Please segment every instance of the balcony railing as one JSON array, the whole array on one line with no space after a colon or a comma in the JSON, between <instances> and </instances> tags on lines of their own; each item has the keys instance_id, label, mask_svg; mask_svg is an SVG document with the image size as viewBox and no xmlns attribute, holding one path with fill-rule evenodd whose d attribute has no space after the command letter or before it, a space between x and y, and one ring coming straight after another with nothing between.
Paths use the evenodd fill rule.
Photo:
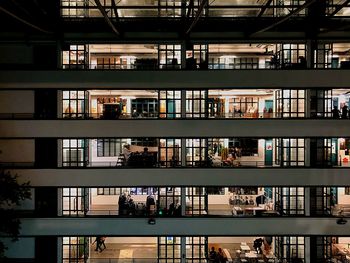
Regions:
<instances>
[{"instance_id":1,"label":"balcony railing","mask_svg":"<svg viewBox=\"0 0 350 263\"><path fill-rule=\"evenodd\" d=\"M254 168L284 168L288 169L315 168L350 168L350 162L340 160L336 163L326 162L317 164L310 166L305 166L300 164L297 166L285 164L281 165L274 163L270 164L263 161L258 161L242 160L239 158L231 161L223 160L213 161L212 159L199 161L192 161L182 166L178 160L175 164L173 160L165 161L146 161L141 158L136 158L130 162L127 162L117 157L115 161L98 161L63 163L62 166L50 167L57 169L82 169L97 168L120 169L137 169L141 168L143 169L147 168L172 169L189 169L202 168L215 169ZM40 168L42 167L34 162L0 162L0 168Z\"/></svg>"},{"instance_id":2,"label":"balcony railing","mask_svg":"<svg viewBox=\"0 0 350 263\"><path fill-rule=\"evenodd\" d=\"M287 112L283 113L263 112L251 112L219 113L185 113L185 117L178 118L172 117L176 115L180 115L180 113L168 113L169 117L167 118L165 113L152 112L134 113L118 113L116 112L111 114L95 113L63 113L61 117L46 114L26 113L0 113L0 120L28 120L37 119L54 120L58 119L71 120L121 120L130 120L153 119L158 119L162 120L167 119L177 120L186 119L284 119L326 119L349 120L348 116L342 118L340 113L338 116L334 116L329 112L320 114L320 116L307 118L301 116L305 113L291 113Z\"/></svg>"}]
</instances>

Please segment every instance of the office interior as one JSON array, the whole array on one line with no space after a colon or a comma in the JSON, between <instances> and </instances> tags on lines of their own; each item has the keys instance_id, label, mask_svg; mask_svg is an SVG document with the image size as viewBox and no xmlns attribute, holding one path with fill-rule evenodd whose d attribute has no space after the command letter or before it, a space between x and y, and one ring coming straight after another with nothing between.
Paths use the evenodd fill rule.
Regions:
<instances>
[{"instance_id":1,"label":"office interior","mask_svg":"<svg viewBox=\"0 0 350 263\"><path fill-rule=\"evenodd\" d=\"M109 261L145 263L157 261L158 262L180 262L182 254L185 256L187 262L211 262L215 260L215 256L213 252L218 253L219 249L228 262L236 263L245 262L263 262L274 263L280 260L300 260L290 262L303 262L305 255L305 237L299 236L245 236L225 237L205 236L187 237L171 236L149 237L117 237L107 236L102 238L104 239L104 245L101 245L102 250L97 246L95 240L100 237L62 237L62 254L63 262L70 262L78 258L82 260L89 260L89 262L105 262Z\"/></svg>"},{"instance_id":2,"label":"office interior","mask_svg":"<svg viewBox=\"0 0 350 263\"><path fill-rule=\"evenodd\" d=\"M350 150L350 138L242 138L193 138L189 139L171 138L110 138L88 139L59 139L61 159L57 166L68 167L85 167L134 168L170 168L193 167L223 168L276 167L316 167L320 166L329 167L349 167ZM306 157L310 154L311 159L306 161Z\"/></svg>"},{"instance_id":3,"label":"office interior","mask_svg":"<svg viewBox=\"0 0 350 263\"><path fill-rule=\"evenodd\" d=\"M231 187L121 187L87 188L60 188L61 207L60 216L111 216L134 217L166 217L197 216L257 217L286 216L319 216L350 217L350 187L316 187L311 201L308 187L270 187L235 186ZM309 204L317 201L317 205L310 210Z\"/></svg>"},{"instance_id":4,"label":"office interior","mask_svg":"<svg viewBox=\"0 0 350 263\"><path fill-rule=\"evenodd\" d=\"M240 0L236 1L234 6L230 1L224 0L216 0L218 1L209 2L208 5L201 15L203 17L214 17L218 18L239 17L278 17L287 15L301 6L305 2L301 1L293 1L287 0L266 2L268 1ZM118 2L118 10L114 10L113 1L105 0L100 2L108 17L135 18L167 17L167 19L180 18L183 14L181 2L169 0L162 1L132 0L127 0ZM78 19L91 18L97 18L103 16L94 3L87 0L61 0L61 16L67 19L72 18ZM324 4L320 11L323 11L325 16L349 16L350 10L346 5L342 8L338 10L338 5L344 3L341 1L331 1ZM193 7L192 16L199 7L200 0L192 2ZM306 16L306 12L302 9L297 15L302 17ZM186 6L191 5L191 1L184 1ZM261 13L261 8L264 8L264 12ZM272 5L266 5L266 3L272 3Z\"/></svg>"},{"instance_id":5,"label":"office interior","mask_svg":"<svg viewBox=\"0 0 350 263\"><path fill-rule=\"evenodd\" d=\"M186 118L256 118L333 118L346 119L350 118L349 106L350 98L350 89L330 89L320 90L315 93L304 89L289 89L285 90L277 89L202 89L197 90L104 90L64 90L60 92L61 99L59 103L61 108L59 113L61 118L94 119L163 119ZM308 111L309 102L314 106Z\"/></svg>"},{"instance_id":6,"label":"office interior","mask_svg":"<svg viewBox=\"0 0 350 263\"><path fill-rule=\"evenodd\" d=\"M308 63L313 63L315 68L349 68L350 64L350 43L323 43L317 45L314 58L314 61L307 62L307 56L306 43L301 42L283 43L254 43L218 44L214 43L204 44L193 44L182 47L180 43L162 44L153 43L137 44L87 44L69 45L62 53L62 69L131 70L177 69L198 70L243 69L306 69ZM186 54L182 54L182 48L186 48Z\"/></svg>"}]
</instances>

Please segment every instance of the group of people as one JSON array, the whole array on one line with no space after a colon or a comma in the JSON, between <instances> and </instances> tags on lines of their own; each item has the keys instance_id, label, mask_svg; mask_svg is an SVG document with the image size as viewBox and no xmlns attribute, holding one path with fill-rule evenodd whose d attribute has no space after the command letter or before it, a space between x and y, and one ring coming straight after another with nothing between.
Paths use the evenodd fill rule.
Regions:
<instances>
[{"instance_id":1,"label":"group of people","mask_svg":"<svg viewBox=\"0 0 350 263\"><path fill-rule=\"evenodd\" d=\"M250 196L249 200L247 195L246 197L245 195L245 199L243 196L238 197L240 196L235 195L232 199L232 196L229 200L229 203L232 205L255 205L255 201L254 201L252 196Z\"/></svg>"},{"instance_id":2,"label":"group of people","mask_svg":"<svg viewBox=\"0 0 350 263\"><path fill-rule=\"evenodd\" d=\"M338 118L345 119L350 118L350 110L346 104L340 109L342 110L339 110L337 106L334 106L332 112L332 117L335 119L340 119Z\"/></svg>"},{"instance_id":3,"label":"group of people","mask_svg":"<svg viewBox=\"0 0 350 263\"><path fill-rule=\"evenodd\" d=\"M156 158L155 153L151 152L149 152L147 147L143 148L143 152L132 152L130 149L130 145L126 144L123 148L124 161L124 165L126 166L137 167L154 167L156 164Z\"/></svg>"},{"instance_id":4,"label":"group of people","mask_svg":"<svg viewBox=\"0 0 350 263\"><path fill-rule=\"evenodd\" d=\"M211 247L211 249L209 253L209 262L212 263L226 263L227 259L227 258L222 249L220 248L219 247L217 252L215 249L215 247Z\"/></svg>"},{"instance_id":5,"label":"group of people","mask_svg":"<svg viewBox=\"0 0 350 263\"><path fill-rule=\"evenodd\" d=\"M135 204L130 194L129 194L124 193L120 195L118 201L118 209L119 215L134 215L135 213Z\"/></svg>"}]
</instances>

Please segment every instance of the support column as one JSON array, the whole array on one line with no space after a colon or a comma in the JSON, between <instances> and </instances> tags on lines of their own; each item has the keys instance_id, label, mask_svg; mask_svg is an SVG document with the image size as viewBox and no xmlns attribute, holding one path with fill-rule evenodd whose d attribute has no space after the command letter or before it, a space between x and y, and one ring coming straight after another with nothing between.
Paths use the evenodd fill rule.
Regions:
<instances>
[{"instance_id":1,"label":"support column","mask_svg":"<svg viewBox=\"0 0 350 263\"><path fill-rule=\"evenodd\" d=\"M186 118L186 90L181 90L181 118L184 118L182 119Z\"/></svg>"},{"instance_id":2,"label":"support column","mask_svg":"<svg viewBox=\"0 0 350 263\"><path fill-rule=\"evenodd\" d=\"M181 69L186 69L186 43L184 40L181 44Z\"/></svg>"},{"instance_id":3,"label":"support column","mask_svg":"<svg viewBox=\"0 0 350 263\"><path fill-rule=\"evenodd\" d=\"M305 118L310 118L311 114L311 92L313 92L309 89L306 89L305 92L305 96L304 94L305 98L304 103L305 103L304 107L305 113Z\"/></svg>"},{"instance_id":4,"label":"support column","mask_svg":"<svg viewBox=\"0 0 350 263\"><path fill-rule=\"evenodd\" d=\"M311 248L310 237L305 237L304 240L304 244L305 258L304 263L311 263Z\"/></svg>"},{"instance_id":5,"label":"support column","mask_svg":"<svg viewBox=\"0 0 350 263\"><path fill-rule=\"evenodd\" d=\"M63 51L62 48L62 43L61 41L57 41L56 48L57 52L56 56L57 54L57 69L61 69L62 67L63 58L62 51Z\"/></svg>"},{"instance_id":6,"label":"support column","mask_svg":"<svg viewBox=\"0 0 350 263\"><path fill-rule=\"evenodd\" d=\"M186 140L187 139L183 138L181 140L181 165L182 167L186 167Z\"/></svg>"},{"instance_id":7,"label":"support column","mask_svg":"<svg viewBox=\"0 0 350 263\"><path fill-rule=\"evenodd\" d=\"M181 237L181 249L180 247L181 251L181 263L186 263L186 237Z\"/></svg>"},{"instance_id":8,"label":"support column","mask_svg":"<svg viewBox=\"0 0 350 263\"><path fill-rule=\"evenodd\" d=\"M181 216L186 216L186 187L181 187Z\"/></svg>"},{"instance_id":9,"label":"support column","mask_svg":"<svg viewBox=\"0 0 350 263\"><path fill-rule=\"evenodd\" d=\"M305 212L305 216L310 216L310 204L311 206L310 199L310 189L309 187L305 187L304 190L304 200L305 208L304 206Z\"/></svg>"},{"instance_id":10,"label":"support column","mask_svg":"<svg viewBox=\"0 0 350 263\"><path fill-rule=\"evenodd\" d=\"M62 247L63 241L63 237L57 237L57 262L63 262L63 245Z\"/></svg>"},{"instance_id":11,"label":"support column","mask_svg":"<svg viewBox=\"0 0 350 263\"><path fill-rule=\"evenodd\" d=\"M62 216L63 214L63 206L62 208L63 201L62 203L63 195L63 188L58 188L57 191L57 214L58 216Z\"/></svg>"},{"instance_id":12,"label":"support column","mask_svg":"<svg viewBox=\"0 0 350 263\"><path fill-rule=\"evenodd\" d=\"M314 67L314 47L313 40L309 39L306 43L306 56L307 68L310 69Z\"/></svg>"},{"instance_id":13,"label":"support column","mask_svg":"<svg viewBox=\"0 0 350 263\"><path fill-rule=\"evenodd\" d=\"M310 144L311 139L309 138L305 138L304 141L305 153L304 151L305 156L304 157L304 161L305 167L310 167L311 161L310 163L311 157L311 142ZM315 152L314 154L316 154Z\"/></svg>"}]
</instances>

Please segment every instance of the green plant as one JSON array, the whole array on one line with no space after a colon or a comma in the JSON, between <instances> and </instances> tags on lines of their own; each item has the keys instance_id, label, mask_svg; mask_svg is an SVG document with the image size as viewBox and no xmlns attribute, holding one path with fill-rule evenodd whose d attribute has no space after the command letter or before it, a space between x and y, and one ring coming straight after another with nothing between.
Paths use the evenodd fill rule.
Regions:
<instances>
[{"instance_id":1,"label":"green plant","mask_svg":"<svg viewBox=\"0 0 350 263\"><path fill-rule=\"evenodd\" d=\"M8 171L0 170L0 235L3 236L11 237L13 242L17 240L20 228L20 221L17 216L16 212L13 208L16 206L20 205L22 201L26 199L30 199L31 193L29 187L29 182L19 184L17 178L18 180L18 175L13 175ZM3 258L5 251L7 248L0 240L0 258Z\"/></svg>"}]
</instances>

